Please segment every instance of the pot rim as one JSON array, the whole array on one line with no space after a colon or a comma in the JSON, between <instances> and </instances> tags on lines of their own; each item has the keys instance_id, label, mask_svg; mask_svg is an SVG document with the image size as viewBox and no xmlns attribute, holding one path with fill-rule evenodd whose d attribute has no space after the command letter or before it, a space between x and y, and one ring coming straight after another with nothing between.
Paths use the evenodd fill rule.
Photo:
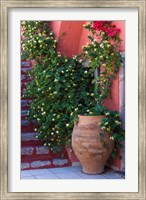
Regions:
<instances>
[{"instance_id":1,"label":"pot rim","mask_svg":"<svg viewBox=\"0 0 146 200\"><path fill-rule=\"evenodd\" d=\"M106 115L85 115L79 114L78 117L104 117Z\"/></svg>"}]
</instances>

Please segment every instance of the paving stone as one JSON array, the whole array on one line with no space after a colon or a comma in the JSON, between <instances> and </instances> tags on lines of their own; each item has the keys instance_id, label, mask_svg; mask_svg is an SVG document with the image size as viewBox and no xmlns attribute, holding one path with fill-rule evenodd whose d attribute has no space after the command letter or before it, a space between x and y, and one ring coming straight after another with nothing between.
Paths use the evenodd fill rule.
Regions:
<instances>
[{"instance_id":1,"label":"paving stone","mask_svg":"<svg viewBox=\"0 0 146 200\"><path fill-rule=\"evenodd\" d=\"M46 166L51 165L51 161L47 160L49 161L34 161L30 163L32 164L30 164L32 168L34 168Z\"/></svg>"},{"instance_id":2,"label":"paving stone","mask_svg":"<svg viewBox=\"0 0 146 200\"><path fill-rule=\"evenodd\" d=\"M57 168L53 168L47 169L54 174L64 173L68 172L72 172L72 167L61 167Z\"/></svg>"},{"instance_id":3,"label":"paving stone","mask_svg":"<svg viewBox=\"0 0 146 200\"><path fill-rule=\"evenodd\" d=\"M40 147L36 147L36 154L48 154L49 152L49 148L44 146L38 146Z\"/></svg>"},{"instance_id":4,"label":"paving stone","mask_svg":"<svg viewBox=\"0 0 146 200\"><path fill-rule=\"evenodd\" d=\"M82 179L82 177L73 172L68 172L64 173L61 173L57 174L58 177L62 179Z\"/></svg>"},{"instance_id":5,"label":"paving stone","mask_svg":"<svg viewBox=\"0 0 146 200\"><path fill-rule=\"evenodd\" d=\"M22 147L21 150L21 155L32 155L34 150L34 148L32 147Z\"/></svg>"},{"instance_id":6,"label":"paving stone","mask_svg":"<svg viewBox=\"0 0 146 200\"><path fill-rule=\"evenodd\" d=\"M44 175L53 174L47 169L39 169L33 170L35 169L31 170L30 169L30 173L33 175Z\"/></svg>"},{"instance_id":7,"label":"paving stone","mask_svg":"<svg viewBox=\"0 0 146 200\"><path fill-rule=\"evenodd\" d=\"M30 164L28 163L21 163L21 169L26 169L30 168Z\"/></svg>"},{"instance_id":8,"label":"paving stone","mask_svg":"<svg viewBox=\"0 0 146 200\"><path fill-rule=\"evenodd\" d=\"M29 170L23 170L25 171L21 171L21 177L27 177L30 176L28 177L32 176L32 175Z\"/></svg>"},{"instance_id":9,"label":"paving stone","mask_svg":"<svg viewBox=\"0 0 146 200\"><path fill-rule=\"evenodd\" d=\"M36 132L33 133L25 133L21 134L21 141L25 141L38 140L36 137L37 136L40 134Z\"/></svg>"},{"instance_id":10,"label":"paving stone","mask_svg":"<svg viewBox=\"0 0 146 200\"><path fill-rule=\"evenodd\" d=\"M35 176L37 180L38 179L59 179L59 177L58 177L53 174L44 174L46 175L41 175Z\"/></svg>"},{"instance_id":11,"label":"paving stone","mask_svg":"<svg viewBox=\"0 0 146 200\"><path fill-rule=\"evenodd\" d=\"M70 167L71 171L81 171L82 170L82 166L80 165L76 166L74 166Z\"/></svg>"},{"instance_id":12,"label":"paving stone","mask_svg":"<svg viewBox=\"0 0 146 200\"><path fill-rule=\"evenodd\" d=\"M28 126L30 123L30 121L26 120L21 120L21 125L26 126Z\"/></svg>"},{"instance_id":13,"label":"paving stone","mask_svg":"<svg viewBox=\"0 0 146 200\"><path fill-rule=\"evenodd\" d=\"M53 163L54 165L63 166L64 164L68 163L68 160L66 159L53 159Z\"/></svg>"},{"instance_id":14,"label":"paving stone","mask_svg":"<svg viewBox=\"0 0 146 200\"><path fill-rule=\"evenodd\" d=\"M21 64L22 67L29 67L30 65L30 61L22 61Z\"/></svg>"},{"instance_id":15,"label":"paving stone","mask_svg":"<svg viewBox=\"0 0 146 200\"><path fill-rule=\"evenodd\" d=\"M121 175L114 172L112 171L114 170L110 170L110 171L103 173L103 177L104 176L109 179L122 179L123 177Z\"/></svg>"}]
</instances>

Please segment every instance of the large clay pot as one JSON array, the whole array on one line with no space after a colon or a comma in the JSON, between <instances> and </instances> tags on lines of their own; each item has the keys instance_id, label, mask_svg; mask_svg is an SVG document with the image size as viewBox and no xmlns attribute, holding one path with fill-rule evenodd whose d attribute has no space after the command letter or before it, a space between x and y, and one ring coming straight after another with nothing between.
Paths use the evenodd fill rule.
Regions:
<instances>
[{"instance_id":1,"label":"large clay pot","mask_svg":"<svg viewBox=\"0 0 146 200\"><path fill-rule=\"evenodd\" d=\"M109 148L104 148L103 142L101 142L101 137L100 133L103 133L103 130L101 130L99 124L102 120L104 116L85 116L79 115L78 117L78 121L74 126L73 132L72 135L72 147L74 151L75 154L79 160L83 168L82 171L87 174L99 174L104 172L104 167L111 154L114 147L114 143L110 138L110 134L105 132L102 138L102 139L107 146Z\"/></svg>"}]
</instances>

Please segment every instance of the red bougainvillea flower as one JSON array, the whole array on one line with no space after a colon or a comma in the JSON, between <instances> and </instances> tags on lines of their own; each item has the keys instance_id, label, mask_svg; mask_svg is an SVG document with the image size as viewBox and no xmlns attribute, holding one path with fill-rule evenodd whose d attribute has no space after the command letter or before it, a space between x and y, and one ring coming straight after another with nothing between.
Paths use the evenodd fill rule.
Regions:
<instances>
[{"instance_id":1,"label":"red bougainvillea flower","mask_svg":"<svg viewBox=\"0 0 146 200\"><path fill-rule=\"evenodd\" d=\"M100 31L104 31L106 27L104 25L103 21L94 21L93 24L93 29Z\"/></svg>"},{"instance_id":2,"label":"red bougainvillea flower","mask_svg":"<svg viewBox=\"0 0 146 200\"><path fill-rule=\"evenodd\" d=\"M93 23L93 27L94 29L98 29L104 24L100 21L94 21Z\"/></svg>"},{"instance_id":3,"label":"red bougainvillea flower","mask_svg":"<svg viewBox=\"0 0 146 200\"><path fill-rule=\"evenodd\" d=\"M99 31L101 31L107 33L108 38L109 37L113 37L117 35L115 34L118 34L120 31L120 29L116 28L116 26L111 24L111 21L94 21L93 24L93 29Z\"/></svg>"}]
</instances>

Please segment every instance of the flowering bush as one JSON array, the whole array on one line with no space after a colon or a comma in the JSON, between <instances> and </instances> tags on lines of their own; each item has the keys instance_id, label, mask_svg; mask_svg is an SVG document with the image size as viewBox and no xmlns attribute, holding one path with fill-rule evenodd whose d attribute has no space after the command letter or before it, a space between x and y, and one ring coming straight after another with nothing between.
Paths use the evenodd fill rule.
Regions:
<instances>
[{"instance_id":1,"label":"flowering bush","mask_svg":"<svg viewBox=\"0 0 146 200\"><path fill-rule=\"evenodd\" d=\"M53 151L59 151L63 144L67 144L70 143L72 130L74 122L80 112L83 114L89 111L88 110L89 104L92 108L94 105L94 99L92 95L92 91L94 90L94 86L91 82L93 78L93 74L89 73L88 75L86 68L83 67L82 60L76 56L72 58L68 58L64 56L61 56L61 54L55 50L57 42L54 38L53 34L49 27L47 22L24 21L22 25L24 29L23 35L25 38L22 42L22 46L24 51L22 55L23 59L26 58L31 59L35 59L35 63L32 69L29 74L32 80L31 82L27 84L27 88L24 92L24 97L32 98L33 100L31 104L30 103L29 119L35 119L37 122L36 126L35 131L39 132L39 139L43 141L45 146L49 146Z\"/></svg>"},{"instance_id":2,"label":"flowering bush","mask_svg":"<svg viewBox=\"0 0 146 200\"><path fill-rule=\"evenodd\" d=\"M97 74L92 81L95 85L94 95L95 97L95 101L98 105L102 105L104 102L105 98L109 97L112 80L116 77L116 73L119 71L119 67L121 66L122 59L119 50L120 41L119 33L111 37L108 36L107 29L112 27L115 25L111 25L111 22L100 21L91 23L93 22L84 25L84 28L88 29L91 34L88 35L90 42L83 46L83 51L81 55L84 59L84 62L89 62L88 64L88 68L89 72L87 73L94 73L96 69Z\"/></svg>"},{"instance_id":3,"label":"flowering bush","mask_svg":"<svg viewBox=\"0 0 146 200\"><path fill-rule=\"evenodd\" d=\"M115 152L120 147L120 143L124 138L124 132L121 126L119 116L117 112L108 111L103 105L104 103L104 99L108 97L110 93L110 87L115 76L118 71L121 64L121 57L117 47L120 44L119 31L111 22L92 22L83 26L90 31L88 37L92 43L85 45L81 54L72 58L68 58L65 56L61 56L60 52L56 51L57 42L54 38L54 34L49 27L48 22L32 21L25 21L21 24L24 30L22 35L26 38L22 42L22 47L24 51L22 54L22 59L35 59L35 64L29 74L32 80L27 86L26 90L24 93L24 97L28 97L34 99L30 105L29 119L36 119L37 123L35 130L40 133L38 137L43 141L45 146L47 146L54 151L59 151L64 144L68 144L70 143L73 126L78 114L93 115L106 115L101 124L101 129L111 133L111 139L116 141ZM94 76L96 68L97 70L97 76Z\"/></svg>"}]
</instances>

